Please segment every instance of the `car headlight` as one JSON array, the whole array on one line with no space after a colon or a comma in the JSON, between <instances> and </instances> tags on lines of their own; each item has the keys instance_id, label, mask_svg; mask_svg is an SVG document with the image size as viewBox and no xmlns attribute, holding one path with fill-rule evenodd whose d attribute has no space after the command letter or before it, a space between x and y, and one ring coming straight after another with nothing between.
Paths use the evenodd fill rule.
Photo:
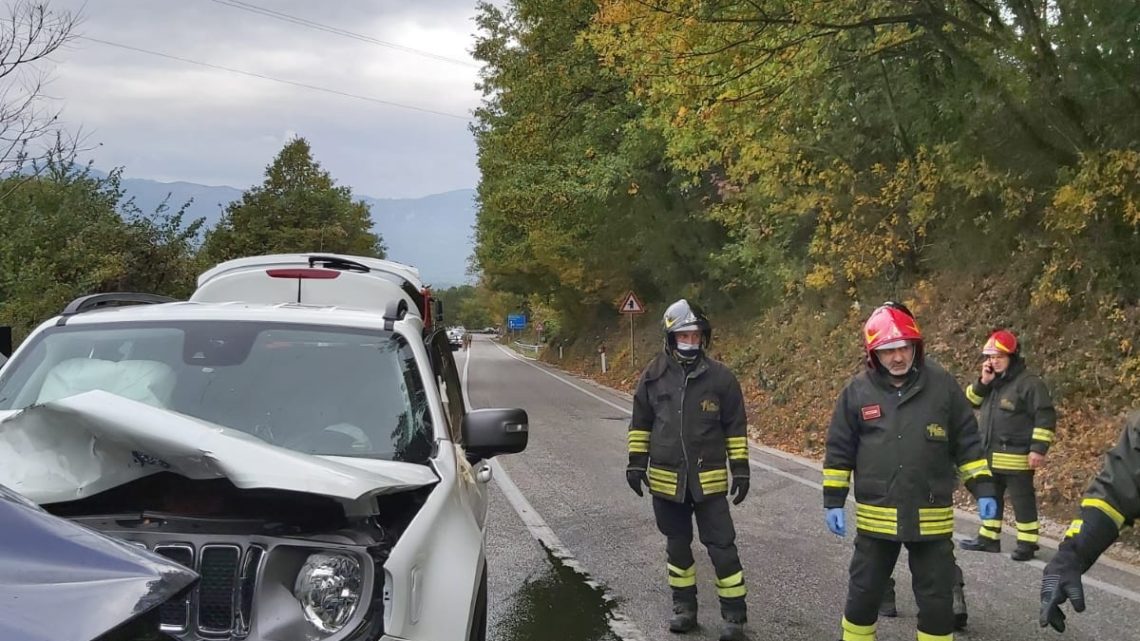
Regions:
<instances>
[{"instance_id":1,"label":"car headlight","mask_svg":"<svg viewBox=\"0 0 1140 641\"><path fill-rule=\"evenodd\" d=\"M341 554L318 553L310 555L299 571L294 588L294 595L301 605L305 618L319 631L330 634L341 630L352 617L360 603L363 578L360 563L353 557Z\"/></svg>"}]
</instances>

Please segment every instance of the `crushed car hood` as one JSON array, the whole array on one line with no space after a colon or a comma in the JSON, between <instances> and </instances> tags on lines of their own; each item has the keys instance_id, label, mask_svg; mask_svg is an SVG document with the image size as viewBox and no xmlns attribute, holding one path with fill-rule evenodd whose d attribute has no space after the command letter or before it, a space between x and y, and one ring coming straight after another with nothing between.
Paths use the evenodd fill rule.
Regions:
<instances>
[{"instance_id":1,"label":"crushed car hood","mask_svg":"<svg viewBox=\"0 0 1140 641\"><path fill-rule=\"evenodd\" d=\"M274 489L325 495L349 503L369 500L375 495L403 491L435 483L438 479L431 467L401 462L369 460L367 465L346 463L341 459L306 454L271 445L249 434L101 391L92 391L0 416L0 483L41 505L78 500L155 473L169 471L194 480L225 478L241 489Z\"/></svg>"},{"instance_id":2,"label":"crushed car hood","mask_svg":"<svg viewBox=\"0 0 1140 641\"><path fill-rule=\"evenodd\" d=\"M104 535L51 515L0 485L0 607L0 639L7 641L28 641L91 640L152 610L194 583L199 576L190 570L147 551L134 548Z\"/></svg>"}]
</instances>

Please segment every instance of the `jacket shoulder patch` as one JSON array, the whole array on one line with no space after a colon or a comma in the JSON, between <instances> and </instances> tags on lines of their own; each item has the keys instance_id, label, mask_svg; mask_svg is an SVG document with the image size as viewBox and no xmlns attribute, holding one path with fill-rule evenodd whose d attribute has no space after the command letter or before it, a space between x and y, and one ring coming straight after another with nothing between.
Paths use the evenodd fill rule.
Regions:
<instances>
[{"instance_id":1,"label":"jacket shoulder patch","mask_svg":"<svg viewBox=\"0 0 1140 641\"><path fill-rule=\"evenodd\" d=\"M870 405L866 405L861 408L861 413L862 419L866 421L878 419L882 416L881 406L877 404Z\"/></svg>"}]
</instances>

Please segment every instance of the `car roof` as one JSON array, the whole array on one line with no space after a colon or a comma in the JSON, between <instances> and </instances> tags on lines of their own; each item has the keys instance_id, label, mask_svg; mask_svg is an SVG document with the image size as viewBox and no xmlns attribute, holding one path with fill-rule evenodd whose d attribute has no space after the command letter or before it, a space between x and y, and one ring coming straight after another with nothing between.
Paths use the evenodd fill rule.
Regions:
<instances>
[{"instance_id":1,"label":"car roof","mask_svg":"<svg viewBox=\"0 0 1140 641\"><path fill-rule=\"evenodd\" d=\"M337 306L322 306L291 303L269 304L236 302L214 303L184 302L100 308L74 315L51 320L46 324L86 325L90 324L177 321L246 321L328 325L373 329L384 327L385 321L383 314L374 310ZM404 319L396 323L406 323L414 334L422 331L422 320L415 310L409 310Z\"/></svg>"},{"instance_id":2,"label":"car roof","mask_svg":"<svg viewBox=\"0 0 1140 641\"><path fill-rule=\"evenodd\" d=\"M210 280L228 272L257 268L309 265L311 259L325 257L349 261L361 264L376 272L396 277L408 282L417 289L422 289L424 285L418 269L405 264L378 258L316 252L309 253L276 254L239 258L223 262L204 272L198 277L197 286L201 287Z\"/></svg>"}]
</instances>

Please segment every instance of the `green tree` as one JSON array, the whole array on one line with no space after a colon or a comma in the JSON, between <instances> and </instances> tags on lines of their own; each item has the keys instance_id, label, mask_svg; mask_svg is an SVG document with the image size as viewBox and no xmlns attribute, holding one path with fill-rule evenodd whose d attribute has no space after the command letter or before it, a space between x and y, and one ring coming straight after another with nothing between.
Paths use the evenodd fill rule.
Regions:
<instances>
[{"instance_id":1,"label":"green tree","mask_svg":"<svg viewBox=\"0 0 1140 641\"><path fill-rule=\"evenodd\" d=\"M123 199L119 168L103 179L68 160L49 159L35 176L10 176L0 181L0 191L9 195L0 202L0 324L13 326L18 340L43 320L58 313L68 302L82 295L112 291L140 291L182 297L191 293L197 271L193 256L193 246L201 220L184 224L181 211L172 212L163 208L148 215Z\"/></svg>"},{"instance_id":2,"label":"green tree","mask_svg":"<svg viewBox=\"0 0 1140 641\"><path fill-rule=\"evenodd\" d=\"M628 80L598 64L598 52L581 37L597 7L592 0L516 0L503 9L481 2L478 20L481 33L474 55L485 63L481 85L485 98L474 126L482 178L478 190L479 210L476 229L476 267L489 287L522 296L535 295L565 315L571 325L590 321L596 313L611 313L615 298L634 286L649 300L671 295L680 287L705 281L708 250L720 244L721 228L700 214L702 200L710 195L709 190L679 181L664 162L664 138L641 124L642 103L630 98Z\"/></svg>"},{"instance_id":3,"label":"green tree","mask_svg":"<svg viewBox=\"0 0 1140 641\"><path fill-rule=\"evenodd\" d=\"M384 258L385 249L380 236L373 231L370 210L362 200L354 200L350 188L337 185L330 175L314 160L309 143L304 138L295 138L286 144L266 170L266 177L263 183L244 192L241 199L230 205L215 228L207 233L202 250L203 258L214 263L238 257L263 254L321 251Z\"/></svg>"}]
</instances>

